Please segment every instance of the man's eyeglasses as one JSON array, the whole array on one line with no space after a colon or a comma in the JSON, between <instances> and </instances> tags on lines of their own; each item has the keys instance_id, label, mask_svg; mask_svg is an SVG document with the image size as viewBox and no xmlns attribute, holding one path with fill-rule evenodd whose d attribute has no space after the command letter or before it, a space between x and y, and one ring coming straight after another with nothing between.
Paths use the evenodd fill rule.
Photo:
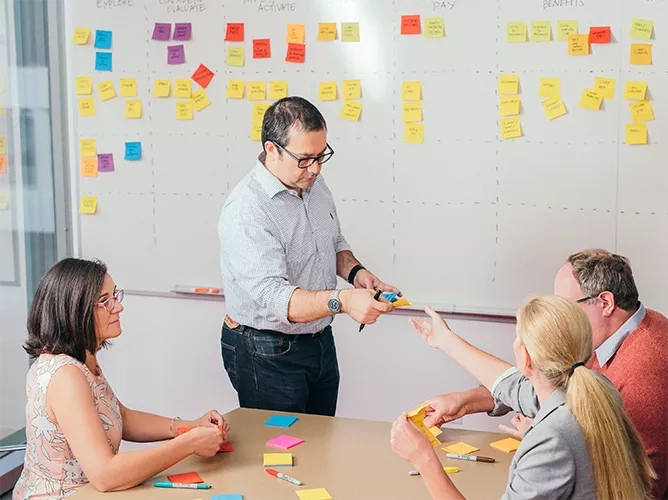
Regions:
<instances>
[{"instance_id":1,"label":"man's eyeglasses","mask_svg":"<svg viewBox=\"0 0 668 500\"><path fill-rule=\"evenodd\" d=\"M595 299L598 297L594 296L587 296L576 300L575 302L579 304L585 302L589 300Z\"/></svg>"},{"instance_id":2,"label":"man's eyeglasses","mask_svg":"<svg viewBox=\"0 0 668 500\"><path fill-rule=\"evenodd\" d=\"M97 307L104 307L107 311L111 312L115 307L117 302L122 303L124 296L124 289L116 290L113 295L104 301L96 304Z\"/></svg>"},{"instance_id":3,"label":"man's eyeglasses","mask_svg":"<svg viewBox=\"0 0 668 500\"><path fill-rule=\"evenodd\" d=\"M276 142L274 141L270 141L277 147L284 151L292 158L297 161L298 168L304 169L310 167L316 162L317 162L321 165L329 160L334 155L334 151L329 144L326 144L327 148L324 153L315 157L308 157L300 158Z\"/></svg>"}]
</instances>

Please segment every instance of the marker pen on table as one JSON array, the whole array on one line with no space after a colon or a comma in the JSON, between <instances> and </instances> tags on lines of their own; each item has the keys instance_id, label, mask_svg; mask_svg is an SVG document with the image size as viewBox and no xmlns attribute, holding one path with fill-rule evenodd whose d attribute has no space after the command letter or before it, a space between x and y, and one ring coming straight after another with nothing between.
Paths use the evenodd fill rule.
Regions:
<instances>
[{"instance_id":1,"label":"marker pen on table","mask_svg":"<svg viewBox=\"0 0 668 500\"><path fill-rule=\"evenodd\" d=\"M448 474L456 473L460 470L456 467L443 467L444 471ZM412 470L407 473L411 476L416 476L420 475L420 472L416 470Z\"/></svg>"},{"instance_id":2,"label":"marker pen on table","mask_svg":"<svg viewBox=\"0 0 668 500\"><path fill-rule=\"evenodd\" d=\"M476 461L488 463L494 463L495 459L491 457L478 456L474 455L455 454L451 453L446 453L446 457L454 459L467 460L472 461Z\"/></svg>"},{"instance_id":3,"label":"marker pen on table","mask_svg":"<svg viewBox=\"0 0 668 500\"><path fill-rule=\"evenodd\" d=\"M275 470L276 469L266 469L267 472L271 475L300 486L304 483L296 479L285 474Z\"/></svg>"},{"instance_id":4,"label":"marker pen on table","mask_svg":"<svg viewBox=\"0 0 668 500\"><path fill-rule=\"evenodd\" d=\"M207 484L197 483L199 484L183 483L159 482L155 482L154 485L155 487L166 488L192 489L209 489L212 487Z\"/></svg>"}]
</instances>

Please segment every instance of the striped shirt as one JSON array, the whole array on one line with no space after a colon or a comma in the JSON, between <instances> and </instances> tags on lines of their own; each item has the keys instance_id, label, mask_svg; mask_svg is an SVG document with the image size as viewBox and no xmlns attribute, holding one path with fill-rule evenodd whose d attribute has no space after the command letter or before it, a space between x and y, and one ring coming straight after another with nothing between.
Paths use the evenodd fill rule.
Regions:
<instances>
[{"instance_id":1,"label":"striped shirt","mask_svg":"<svg viewBox=\"0 0 668 500\"><path fill-rule=\"evenodd\" d=\"M309 323L291 323L288 319L288 304L295 289L314 290L333 290L337 287L336 253L351 249L342 234L334 200L322 176L318 176L309 190L302 190L302 198L293 190L287 188L258 161L256 165L232 191L223 206L218 227L219 234L222 281L229 316L238 323L257 329L266 329L288 334L317 333L332 323L333 316L329 316Z\"/></svg>"}]
</instances>

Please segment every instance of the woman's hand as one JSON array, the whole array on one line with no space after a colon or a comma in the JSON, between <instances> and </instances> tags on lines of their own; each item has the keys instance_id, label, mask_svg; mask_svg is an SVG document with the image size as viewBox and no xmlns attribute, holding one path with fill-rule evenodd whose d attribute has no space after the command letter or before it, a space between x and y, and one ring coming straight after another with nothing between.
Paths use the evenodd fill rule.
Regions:
<instances>
[{"instance_id":1,"label":"woman's hand","mask_svg":"<svg viewBox=\"0 0 668 500\"><path fill-rule=\"evenodd\" d=\"M409 321L414 330L420 334L427 342L431 346L438 349L442 349L448 337L454 334L443 318L439 315L428 305L425 309L425 313L430 316L432 320L431 324L426 320L422 318L411 318Z\"/></svg>"},{"instance_id":2,"label":"woman's hand","mask_svg":"<svg viewBox=\"0 0 668 500\"><path fill-rule=\"evenodd\" d=\"M396 454L412 463L416 466L427 461L435 452L429 441L411 421L407 418L407 414L403 413L393 424L391 432L391 445L392 449Z\"/></svg>"},{"instance_id":3,"label":"woman's hand","mask_svg":"<svg viewBox=\"0 0 668 500\"><path fill-rule=\"evenodd\" d=\"M209 427L214 426L219 428L222 432L223 436L223 440L226 441L228 438L230 427L229 423L225 420L219 412L215 410L211 410L205 414L198 419L192 422L197 426Z\"/></svg>"}]
</instances>

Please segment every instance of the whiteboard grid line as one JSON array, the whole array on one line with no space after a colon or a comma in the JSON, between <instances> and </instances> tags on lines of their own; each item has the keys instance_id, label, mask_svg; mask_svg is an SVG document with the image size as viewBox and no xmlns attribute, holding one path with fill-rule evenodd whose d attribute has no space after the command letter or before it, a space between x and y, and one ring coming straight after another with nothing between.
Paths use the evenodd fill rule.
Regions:
<instances>
[{"instance_id":1,"label":"whiteboard grid line","mask_svg":"<svg viewBox=\"0 0 668 500\"><path fill-rule=\"evenodd\" d=\"M153 127L151 124L148 133L149 141L149 145L151 153L151 174L152 218L153 242L154 248L158 249L157 230L157 213L156 208L157 202L155 194L156 187L155 182L156 177L155 168L155 159L153 138L152 133ZM150 72L150 41L152 37L150 31L150 25L146 2L142 2L144 13L146 32L146 49L147 87L150 96L150 85L151 81ZM148 121L152 123L151 103L152 99L148 99Z\"/></svg>"}]
</instances>

